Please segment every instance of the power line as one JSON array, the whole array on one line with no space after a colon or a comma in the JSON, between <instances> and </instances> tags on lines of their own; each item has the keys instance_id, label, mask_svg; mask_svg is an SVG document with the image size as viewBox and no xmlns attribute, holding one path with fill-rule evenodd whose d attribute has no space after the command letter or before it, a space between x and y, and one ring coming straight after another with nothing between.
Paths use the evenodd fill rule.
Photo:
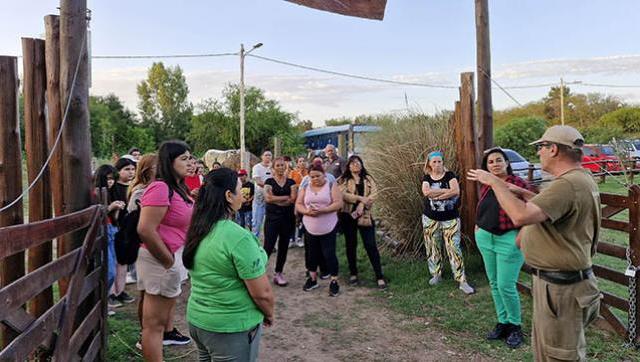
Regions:
<instances>
[{"instance_id":1,"label":"power line","mask_svg":"<svg viewBox=\"0 0 640 362\"><path fill-rule=\"evenodd\" d=\"M202 54L184 54L162 55L95 55L90 58L95 59L157 59L180 58L203 58L216 57L233 56L237 56L239 53L204 53Z\"/></svg>"},{"instance_id":2,"label":"power line","mask_svg":"<svg viewBox=\"0 0 640 362\"><path fill-rule=\"evenodd\" d=\"M585 86L598 87L617 88L640 88L640 85L623 85L609 84L589 83L581 82L577 82L576 84Z\"/></svg>"},{"instance_id":3,"label":"power line","mask_svg":"<svg viewBox=\"0 0 640 362\"><path fill-rule=\"evenodd\" d=\"M504 88L488 74L486 73L484 69L480 68L478 68L484 75L484 76L488 77L491 81L492 82L504 93L515 102L518 106L522 106L522 104Z\"/></svg>"}]
</instances>

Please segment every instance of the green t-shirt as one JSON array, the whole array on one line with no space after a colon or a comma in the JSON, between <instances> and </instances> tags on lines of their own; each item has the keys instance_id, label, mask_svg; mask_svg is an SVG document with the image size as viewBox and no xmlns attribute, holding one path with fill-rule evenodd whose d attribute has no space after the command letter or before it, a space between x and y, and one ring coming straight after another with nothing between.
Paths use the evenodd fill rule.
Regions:
<instances>
[{"instance_id":1,"label":"green t-shirt","mask_svg":"<svg viewBox=\"0 0 640 362\"><path fill-rule=\"evenodd\" d=\"M212 230L201 242L195 255L193 268L190 272L191 280L191 292L187 307L187 318L188 322L199 328L212 332L225 333L239 332L251 329L263 321L263 314L254 302L249 293L243 280L256 278L261 276L266 272L267 255L257 239L252 233L230 220L220 220Z\"/></svg>"}]
</instances>

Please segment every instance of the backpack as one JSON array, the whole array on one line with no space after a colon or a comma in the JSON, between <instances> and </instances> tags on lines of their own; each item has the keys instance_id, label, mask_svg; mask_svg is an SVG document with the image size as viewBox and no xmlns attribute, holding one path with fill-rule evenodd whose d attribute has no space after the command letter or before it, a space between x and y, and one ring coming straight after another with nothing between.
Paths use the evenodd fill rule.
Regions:
<instances>
[{"instance_id":1,"label":"backpack","mask_svg":"<svg viewBox=\"0 0 640 362\"><path fill-rule=\"evenodd\" d=\"M119 229L116 234L114 243L117 262L122 265L129 265L135 263L137 259L140 246L142 242L138 233L137 230L141 212L140 198L136 202L137 208L126 214L121 220L119 227ZM171 200L174 191L169 187L169 200Z\"/></svg>"}]
</instances>

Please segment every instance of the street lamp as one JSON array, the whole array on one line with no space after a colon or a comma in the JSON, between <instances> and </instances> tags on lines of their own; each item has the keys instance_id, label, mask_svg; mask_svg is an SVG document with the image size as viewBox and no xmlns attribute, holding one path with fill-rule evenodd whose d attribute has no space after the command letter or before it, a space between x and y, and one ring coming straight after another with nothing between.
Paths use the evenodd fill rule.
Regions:
<instances>
[{"instance_id":1,"label":"street lamp","mask_svg":"<svg viewBox=\"0 0 640 362\"><path fill-rule=\"evenodd\" d=\"M241 44L240 51L239 56L240 54L240 168L247 170L246 158L245 137L245 120L244 89L244 62L245 56L254 50L262 46L262 43L257 43L249 50L245 52L243 43Z\"/></svg>"}]
</instances>

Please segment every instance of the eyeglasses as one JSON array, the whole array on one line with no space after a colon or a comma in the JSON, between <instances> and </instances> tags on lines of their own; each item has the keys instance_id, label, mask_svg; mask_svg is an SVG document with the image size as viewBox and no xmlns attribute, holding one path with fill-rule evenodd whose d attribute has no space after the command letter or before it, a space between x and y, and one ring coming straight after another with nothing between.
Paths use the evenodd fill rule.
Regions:
<instances>
[{"instance_id":1,"label":"eyeglasses","mask_svg":"<svg viewBox=\"0 0 640 362\"><path fill-rule=\"evenodd\" d=\"M548 148L554 144L552 143L547 143L543 142L534 145L536 149L536 151L539 151L544 147Z\"/></svg>"}]
</instances>

